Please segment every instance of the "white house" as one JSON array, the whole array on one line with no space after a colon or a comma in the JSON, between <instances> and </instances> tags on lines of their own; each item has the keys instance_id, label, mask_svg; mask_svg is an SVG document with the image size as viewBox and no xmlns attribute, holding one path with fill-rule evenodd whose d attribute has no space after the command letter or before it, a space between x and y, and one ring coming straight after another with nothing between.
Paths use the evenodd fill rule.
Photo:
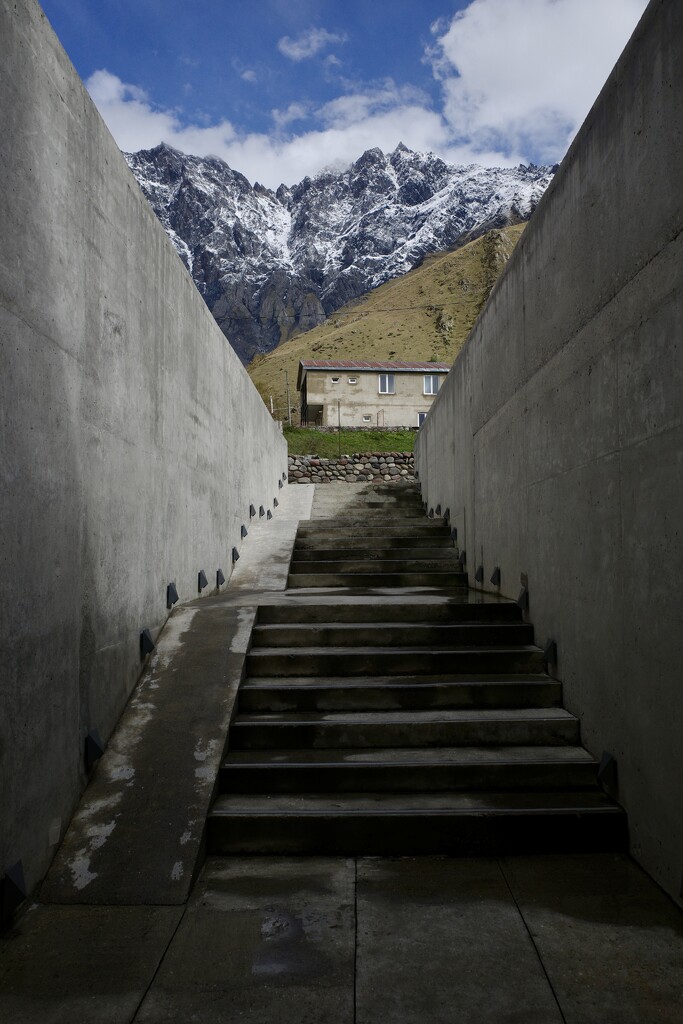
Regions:
<instances>
[{"instance_id":1,"label":"white house","mask_svg":"<svg viewBox=\"0 0 683 1024\"><path fill-rule=\"evenodd\" d=\"M361 427L417 427L421 425L450 368L448 364L429 362L338 360L300 360L297 387L301 394L301 424L306 425Z\"/></svg>"}]
</instances>

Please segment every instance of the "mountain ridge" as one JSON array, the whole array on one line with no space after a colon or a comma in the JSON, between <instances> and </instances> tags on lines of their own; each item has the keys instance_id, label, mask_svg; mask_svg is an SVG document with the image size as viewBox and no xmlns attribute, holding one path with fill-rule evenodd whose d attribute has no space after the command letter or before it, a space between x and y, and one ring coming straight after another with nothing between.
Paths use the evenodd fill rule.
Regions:
<instances>
[{"instance_id":1,"label":"mountain ridge","mask_svg":"<svg viewBox=\"0 0 683 1024\"><path fill-rule=\"evenodd\" d=\"M217 157L197 158L164 145L124 156L226 337L244 362L275 347L296 333L310 330L348 302L419 265L427 255L455 248L492 228L527 220L553 176L554 168L519 165L516 169L450 165L433 154L413 152L400 143L391 154L371 148L343 171L327 169L292 186L281 185L275 192L249 180Z\"/></svg>"}]
</instances>

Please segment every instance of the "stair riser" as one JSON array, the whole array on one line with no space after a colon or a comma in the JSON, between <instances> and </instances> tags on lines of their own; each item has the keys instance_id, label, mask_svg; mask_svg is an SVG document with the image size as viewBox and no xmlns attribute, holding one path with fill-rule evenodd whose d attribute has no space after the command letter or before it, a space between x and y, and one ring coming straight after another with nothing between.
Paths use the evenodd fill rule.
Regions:
<instances>
[{"instance_id":1,"label":"stair riser","mask_svg":"<svg viewBox=\"0 0 683 1024\"><path fill-rule=\"evenodd\" d=\"M300 854L385 856L443 854L466 856L501 856L517 854L586 853L626 850L627 836L625 817L614 814L537 814L450 816L444 815L361 815L350 817L321 816L281 817L269 816L208 818L208 854Z\"/></svg>"},{"instance_id":2,"label":"stair riser","mask_svg":"<svg viewBox=\"0 0 683 1024\"><path fill-rule=\"evenodd\" d=\"M372 546L366 537L361 542L353 546L332 548L317 546L304 549L295 545L292 558L294 564L302 565L311 562L316 563L334 561L346 562L353 561L373 562L410 559L457 562L457 554L452 544L446 540L439 546L434 544L426 545L407 544L399 547Z\"/></svg>"},{"instance_id":3,"label":"stair riser","mask_svg":"<svg viewBox=\"0 0 683 1024\"><path fill-rule=\"evenodd\" d=\"M482 674L543 673L544 667L542 651L507 650L499 651L482 650L470 651L407 651L383 650L369 653L349 651L317 653L304 652L293 654L254 648L247 656L247 674L248 678L265 677L297 676L306 677L350 676L425 674Z\"/></svg>"},{"instance_id":4,"label":"stair riser","mask_svg":"<svg viewBox=\"0 0 683 1024\"><path fill-rule=\"evenodd\" d=\"M287 589L348 587L355 588L427 587L442 589L454 589L467 590L467 573L450 572L428 573L415 572L397 573L297 573L288 575Z\"/></svg>"},{"instance_id":5,"label":"stair riser","mask_svg":"<svg viewBox=\"0 0 683 1024\"><path fill-rule=\"evenodd\" d=\"M235 720L230 731L230 749L248 749L357 748L391 748L448 746L533 745L554 746L579 743L579 722L570 718L557 721L419 722L362 724L329 722L282 724L253 723L243 724Z\"/></svg>"},{"instance_id":6,"label":"stair riser","mask_svg":"<svg viewBox=\"0 0 683 1024\"><path fill-rule=\"evenodd\" d=\"M296 686L260 690L256 687L242 686L239 692L239 708L241 713L278 713L290 711L306 712L321 711L425 710L434 709L452 710L477 708L498 709L559 707L561 703L561 687L559 683L549 681L542 684L515 683L470 685L463 684L439 685L421 684L414 686L382 686L321 688Z\"/></svg>"},{"instance_id":7,"label":"stair riser","mask_svg":"<svg viewBox=\"0 0 683 1024\"><path fill-rule=\"evenodd\" d=\"M414 532L450 535L450 528L443 520L427 519L423 516L413 516L407 517L378 514L368 516L340 518L332 520L317 520L301 522L298 528L298 537L307 537L313 535L328 534L337 538L345 533L363 535L369 531L381 536L393 536L410 535Z\"/></svg>"},{"instance_id":8,"label":"stair riser","mask_svg":"<svg viewBox=\"0 0 683 1024\"><path fill-rule=\"evenodd\" d=\"M275 765L266 767L224 766L220 773L220 788L225 793L262 794L291 794L314 791L318 793L369 792L401 793L410 792L474 791L520 789L550 790L591 788L597 784L597 766L593 764L524 764L513 763L505 765L461 765L455 766L411 764L382 766L352 765L323 766L315 764L300 767Z\"/></svg>"},{"instance_id":9,"label":"stair riser","mask_svg":"<svg viewBox=\"0 0 683 1024\"><path fill-rule=\"evenodd\" d=\"M415 556L416 552L410 552L405 558L379 559L365 559L358 555L353 559L336 559L329 561L307 561L299 562L292 560L290 567L290 575L301 573L390 573L413 572L417 573L428 572L459 571L459 563L454 551L445 551L442 558L429 559Z\"/></svg>"},{"instance_id":10,"label":"stair riser","mask_svg":"<svg viewBox=\"0 0 683 1024\"><path fill-rule=\"evenodd\" d=\"M294 548L297 558L305 557L306 553L324 550L351 552L347 557L353 557L353 552L358 550L358 543L369 544L366 532L359 532L345 539L330 533L315 535L298 536ZM406 549L417 548L435 548L448 550L454 547L448 531L442 535L431 529L426 533L389 537L382 531L378 531L375 538L383 550L400 552ZM335 546L340 542L339 547Z\"/></svg>"},{"instance_id":11,"label":"stair riser","mask_svg":"<svg viewBox=\"0 0 683 1024\"><path fill-rule=\"evenodd\" d=\"M255 626L252 633L252 648L299 647L382 647L411 646L443 649L451 647L494 645L532 645L534 640L533 626L526 624L515 624L411 625L407 624L378 626L354 624L346 627L328 626L308 627L303 625Z\"/></svg>"},{"instance_id":12,"label":"stair riser","mask_svg":"<svg viewBox=\"0 0 683 1024\"><path fill-rule=\"evenodd\" d=\"M449 624L463 622L521 622L520 608L513 602L470 603L459 601L432 603L414 603L384 605L377 602L344 604L308 603L301 605L263 605L258 608L257 621L258 625L297 623L312 625L317 622L356 623L384 622L388 621L415 624L424 622Z\"/></svg>"}]
</instances>

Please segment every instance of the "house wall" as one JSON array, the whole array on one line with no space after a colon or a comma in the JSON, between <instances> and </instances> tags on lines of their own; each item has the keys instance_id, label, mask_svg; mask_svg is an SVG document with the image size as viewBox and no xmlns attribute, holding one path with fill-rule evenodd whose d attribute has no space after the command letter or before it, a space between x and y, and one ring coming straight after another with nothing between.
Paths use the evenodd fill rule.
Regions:
<instances>
[{"instance_id":1,"label":"house wall","mask_svg":"<svg viewBox=\"0 0 683 1024\"><path fill-rule=\"evenodd\" d=\"M395 395L379 394L379 371L352 371L308 370L306 376L308 405L320 404L324 406L323 426L338 426L340 412L342 426L397 426L416 427L418 423L418 412L429 412L435 396L423 394L424 373L396 372L394 376L395 384ZM350 377L358 380L354 386L348 383ZM370 423L363 420L364 414L371 417ZM443 383L446 375L442 373L438 375ZM339 383L333 383L333 377L339 377ZM338 400L340 405L339 413L337 405Z\"/></svg>"},{"instance_id":2,"label":"house wall","mask_svg":"<svg viewBox=\"0 0 683 1024\"><path fill-rule=\"evenodd\" d=\"M287 463L286 444L236 356L217 327L35 0L0 2L1 259L0 264L0 684L0 869L21 859L30 888L42 877L84 786L83 746L89 728L108 738L140 672L139 631L148 627L155 636L167 620L166 585L175 580L181 601L197 597L198 571L203 568L213 589L219 566L229 576L231 546L237 544L251 504L270 506Z\"/></svg>"},{"instance_id":3,"label":"house wall","mask_svg":"<svg viewBox=\"0 0 683 1024\"><path fill-rule=\"evenodd\" d=\"M619 797L628 812L632 853L675 899L680 897L683 868L683 774L681 760L683 725L683 606L681 540L683 517L683 112L683 4L652 0L630 43L615 68L532 219L451 372L416 442L416 465L428 505L450 507L470 571L483 562L487 581L495 565L502 568L502 594L517 597L522 573L528 576L530 612L538 640L556 639L566 706L581 718L583 741L597 757L609 750L618 762Z\"/></svg>"}]
</instances>

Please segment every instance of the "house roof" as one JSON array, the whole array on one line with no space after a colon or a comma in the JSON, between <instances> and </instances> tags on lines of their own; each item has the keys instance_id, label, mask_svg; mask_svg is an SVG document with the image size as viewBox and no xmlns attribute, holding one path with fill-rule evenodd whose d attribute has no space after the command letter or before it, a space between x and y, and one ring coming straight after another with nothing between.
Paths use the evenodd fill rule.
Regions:
<instances>
[{"instance_id":1,"label":"house roof","mask_svg":"<svg viewBox=\"0 0 683 1024\"><path fill-rule=\"evenodd\" d=\"M451 368L450 364L424 361L417 362L395 361L339 360L321 360L305 359L300 361L297 382L297 389L300 389L306 374L308 370L352 370L360 372L393 372L448 373Z\"/></svg>"}]
</instances>

